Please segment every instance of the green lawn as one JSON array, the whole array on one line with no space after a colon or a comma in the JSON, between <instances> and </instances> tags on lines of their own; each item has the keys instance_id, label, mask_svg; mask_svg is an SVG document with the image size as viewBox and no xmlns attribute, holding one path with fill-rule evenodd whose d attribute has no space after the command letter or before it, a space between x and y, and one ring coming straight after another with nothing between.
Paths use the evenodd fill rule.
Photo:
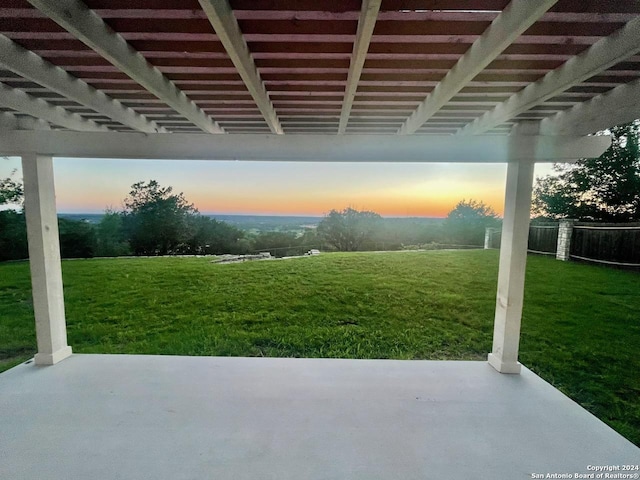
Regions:
<instances>
[{"instance_id":1,"label":"green lawn","mask_svg":"<svg viewBox=\"0 0 640 480\"><path fill-rule=\"evenodd\" d=\"M491 346L498 257L497 251L424 252L325 254L311 258L214 266L207 259L161 258L64 261L63 265L69 341L76 353L109 353L422 359L461 359L484 360ZM640 315L640 274L529 256L520 361L640 446ZM0 265L0 372L32 356L36 350L27 262Z\"/></svg>"}]
</instances>

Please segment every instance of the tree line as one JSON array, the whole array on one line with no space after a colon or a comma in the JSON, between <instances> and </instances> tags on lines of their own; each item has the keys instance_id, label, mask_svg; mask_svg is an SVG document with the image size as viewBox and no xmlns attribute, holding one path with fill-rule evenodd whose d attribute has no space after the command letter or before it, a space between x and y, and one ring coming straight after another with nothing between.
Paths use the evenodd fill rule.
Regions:
<instances>
[{"instance_id":1,"label":"tree line","mask_svg":"<svg viewBox=\"0 0 640 480\"><path fill-rule=\"evenodd\" d=\"M245 253L250 247L243 231L233 226L199 214L196 208L187 202L182 193L174 194L172 187L163 187L156 181L134 183L124 202L122 211L107 210L98 224L63 218L58 218L61 255L65 258L86 258L99 256L156 255ZM24 213L13 210L0 211L0 260L28 258L26 228ZM15 188L17 182L6 179L0 186L0 190L9 190L2 187L11 181L13 203L21 201L22 191Z\"/></svg>"},{"instance_id":2,"label":"tree line","mask_svg":"<svg viewBox=\"0 0 640 480\"><path fill-rule=\"evenodd\" d=\"M263 231L253 234L229 224L200 214L193 204L189 203L182 193L174 193L171 186L164 187L154 180L134 184L123 202L123 211L107 210L98 224L64 218L58 218L61 254L63 258L80 258L140 255L148 256L171 255L242 254L268 251L275 256L296 255L312 248L338 251L389 250L438 244L482 245L485 227L498 225L499 220L495 212L481 202L461 200L444 221L426 221L418 219L386 219L374 212L353 209L333 210L322 219L316 228L307 228L302 232ZM0 261L28 258L26 227L24 213L13 210L0 211ZM6 178L0 186L3 203L20 202L23 194L20 184Z\"/></svg>"}]
</instances>

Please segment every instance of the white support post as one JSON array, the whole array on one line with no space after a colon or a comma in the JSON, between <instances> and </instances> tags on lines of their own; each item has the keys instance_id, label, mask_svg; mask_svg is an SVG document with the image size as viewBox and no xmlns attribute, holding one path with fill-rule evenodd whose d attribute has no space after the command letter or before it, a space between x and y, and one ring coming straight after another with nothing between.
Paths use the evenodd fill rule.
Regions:
<instances>
[{"instance_id":1,"label":"white support post","mask_svg":"<svg viewBox=\"0 0 640 480\"><path fill-rule=\"evenodd\" d=\"M522 314L531 202L534 173L536 144L535 137L531 135L531 140L527 146L522 140L513 142L513 146L518 145L526 150L525 154L530 154L530 160L521 160L508 163L504 215L502 230L493 342L492 352L488 356L488 361L498 372L520 374L521 365L518 360L521 318ZM523 140L527 134L535 135L538 125L524 124L513 130Z\"/></svg>"},{"instance_id":2,"label":"white support post","mask_svg":"<svg viewBox=\"0 0 640 480\"><path fill-rule=\"evenodd\" d=\"M63 289L55 195L52 157L33 154L22 156L25 198L25 206L33 296L38 352L35 356L35 365L52 365L71 355L72 351L67 342Z\"/></svg>"},{"instance_id":3,"label":"white support post","mask_svg":"<svg viewBox=\"0 0 640 480\"><path fill-rule=\"evenodd\" d=\"M484 249L490 249L492 248L492 244L493 236L495 232L495 228L487 227L485 228Z\"/></svg>"}]
</instances>

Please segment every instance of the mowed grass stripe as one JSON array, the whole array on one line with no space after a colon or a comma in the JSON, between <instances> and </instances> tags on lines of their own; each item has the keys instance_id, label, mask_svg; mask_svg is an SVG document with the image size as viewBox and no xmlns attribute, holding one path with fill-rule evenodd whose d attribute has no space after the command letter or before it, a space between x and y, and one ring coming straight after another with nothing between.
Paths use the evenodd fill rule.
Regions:
<instances>
[{"instance_id":1,"label":"mowed grass stripe","mask_svg":"<svg viewBox=\"0 0 640 480\"><path fill-rule=\"evenodd\" d=\"M69 343L77 353L103 353L364 358L484 360L491 346L498 263L497 251L416 252L328 254L308 258L224 265L214 265L207 259L168 258L63 261ZM630 439L640 445L640 360L637 355L640 342L640 274L559 261L547 257L529 256L521 348L521 361ZM0 265L0 370L31 357L36 350L27 262Z\"/></svg>"}]
</instances>

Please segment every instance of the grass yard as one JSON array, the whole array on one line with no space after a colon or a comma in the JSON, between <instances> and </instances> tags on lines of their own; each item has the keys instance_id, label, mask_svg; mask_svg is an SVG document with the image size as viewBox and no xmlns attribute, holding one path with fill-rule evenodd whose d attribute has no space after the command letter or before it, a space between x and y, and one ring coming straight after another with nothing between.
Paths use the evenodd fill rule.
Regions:
<instances>
[{"instance_id":1,"label":"grass yard","mask_svg":"<svg viewBox=\"0 0 640 480\"><path fill-rule=\"evenodd\" d=\"M104 353L365 358L484 360L490 350L498 264L497 251L418 252L329 254L302 259L223 265L210 264L208 259L161 258L64 261L63 265L69 342L76 353ZM529 256L520 361L640 446L640 280L639 274ZM0 264L0 372L32 356L36 351L28 263Z\"/></svg>"}]
</instances>

